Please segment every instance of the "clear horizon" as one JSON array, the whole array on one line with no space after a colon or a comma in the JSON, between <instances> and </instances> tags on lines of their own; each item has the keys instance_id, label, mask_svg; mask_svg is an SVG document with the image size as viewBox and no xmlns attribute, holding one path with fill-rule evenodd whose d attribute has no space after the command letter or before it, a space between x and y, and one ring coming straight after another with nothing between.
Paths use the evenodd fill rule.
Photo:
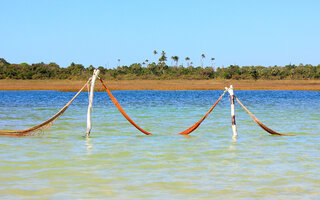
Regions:
<instances>
[{"instance_id":1,"label":"clear horizon","mask_svg":"<svg viewBox=\"0 0 320 200\"><path fill-rule=\"evenodd\" d=\"M205 66L211 65L211 58L215 57L215 67L237 64L241 66L248 65L259 65L268 66L294 64L299 65L300 63L316 65L320 64L318 49L320 45L320 16L319 12L320 2L314 0L300 1L277 1L273 0L265 2L231 0L222 2L205 0L199 1L141 1L73 1L42 1L38 0L28 1L2 1L2 16L0 20L1 29L0 34L1 41L0 56L11 63L23 63L54 62L63 67L69 66L71 62L82 64L86 67L90 65L111 68L116 67L120 58L120 65L129 65L133 63L142 63L147 59L151 62L155 61L154 50L158 51L157 60L162 50L166 52L168 57L167 64L171 64L171 56L179 56L179 64L186 63L185 57L189 57L196 67L200 65L201 54L205 54L204 62Z\"/></svg>"}]
</instances>

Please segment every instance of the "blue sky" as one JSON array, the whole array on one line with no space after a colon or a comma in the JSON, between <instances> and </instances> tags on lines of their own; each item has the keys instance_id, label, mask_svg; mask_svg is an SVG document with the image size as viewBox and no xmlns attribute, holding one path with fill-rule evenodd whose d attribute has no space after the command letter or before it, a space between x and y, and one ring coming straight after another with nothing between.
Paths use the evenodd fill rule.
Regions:
<instances>
[{"instance_id":1,"label":"blue sky","mask_svg":"<svg viewBox=\"0 0 320 200\"><path fill-rule=\"evenodd\" d=\"M11 63L20 63L55 62L62 67L68 66L71 62L80 63L86 67L91 64L95 66L113 67L117 66L117 59L121 59L121 65L127 65L137 62L142 62L146 59L154 61L153 49L159 52L164 50L169 58L175 55L180 56L179 64L187 55L195 65L200 65L201 53L206 54L205 65L211 65L210 58L215 57L215 66L227 66L231 64L246 65L265 65L263 66L294 64L320 64L320 0L268 0L264 1L244 0L227 0L223 1L207 0L96 0L89 1L75 0L0 0L1 5L0 30L0 38L1 42L0 55Z\"/></svg>"}]
</instances>

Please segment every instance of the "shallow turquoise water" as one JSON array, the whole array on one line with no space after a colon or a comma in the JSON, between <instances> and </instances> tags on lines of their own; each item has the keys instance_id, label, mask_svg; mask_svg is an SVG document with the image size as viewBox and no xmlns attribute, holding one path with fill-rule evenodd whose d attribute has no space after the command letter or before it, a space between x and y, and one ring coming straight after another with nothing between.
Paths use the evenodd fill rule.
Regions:
<instances>
[{"instance_id":1,"label":"shallow turquoise water","mask_svg":"<svg viewBox=\"0 0 320 200\"><path fill-rule=\"evenodd\" d=\"M320 121L320 92L302 91L235 91L237 96L262 122L278 132L298 135L294 137L271 136L258 127L238 104L236 104L236 118L239 137L237 141L232 140L230 109L230 101L226 95L220 103L199 128L188 137L175 135L193 124L203 116L223 91L113 91L114 94L129 116L145 129L156 135L145 136L129 124L113 105L106 93L95 93L92 134L90 138L82 137L86 129L87 93L82 93L58 121L41 136L33 137L0 137L0 199L86 199L90 198L107 199L285 199L320 199L320 141L319 137ZM60 109L75 93L71 92L41 91L0 91L0 129L12 130L28 128L48 119Z\"/></svg>"}]
</instances>

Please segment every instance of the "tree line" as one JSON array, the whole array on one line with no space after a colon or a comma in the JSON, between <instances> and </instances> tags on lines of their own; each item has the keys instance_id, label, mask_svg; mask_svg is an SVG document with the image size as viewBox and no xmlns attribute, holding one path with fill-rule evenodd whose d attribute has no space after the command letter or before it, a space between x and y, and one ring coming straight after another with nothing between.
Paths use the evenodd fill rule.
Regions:
<instances>
[{"instance_id":1,"label":"tree line","mask_svg":"<svg viewBox=\"0 0 320 200\"><path fill-rule=\"evenodd\" d=\"M193 66L193 64L188 57L184 58L187 62L187 66L178 65L178 56L171 56L176 65L166 65L167 58L164 51L162 53L158 63L154 62L151 63L147 60L141 63L134 63L128 66L124 65L109 69L99 66L100 76L105 79L112 80L124 80L142 79L159 80L182 79L230 79L245 80L252 79L256 80L260 79L269 80L281 80L286 79L297 80L320 79L320 65L315 66L308 64L277 66L245 66L231 65L227 67L218 67L210 66L204 67L202 61L200 66ZM13 64L9 63L4 59L0 57L0 79L59 79L84 80L92 75L94 68L92 65L85 67L81 64L72 63L67 67L61 67L55 63L51 63L47 64L42 62L33 64L22 63L20 64ZM215 58L211 58L212 63ZM202 58L203 59L205 55L203 53Z\"/></svg>"}]
</instances>

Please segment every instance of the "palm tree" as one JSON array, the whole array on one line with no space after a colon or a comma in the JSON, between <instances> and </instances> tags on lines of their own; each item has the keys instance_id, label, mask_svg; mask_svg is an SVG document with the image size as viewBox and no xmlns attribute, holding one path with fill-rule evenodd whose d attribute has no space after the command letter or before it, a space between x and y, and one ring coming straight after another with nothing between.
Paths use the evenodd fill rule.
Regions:
<instances>
[{"instance_id":1,"label":"palm tree","mask_svg":"<svg viewBox=\"0 0 320 200\"><path fill-rule=\"evenodd\" d=\"M211 59L212 63L212 67L214 70L213 66L215 58L213 57Z\"/></svg>"},{"instance_id":2,"label":"palm tree","mask_svg":"<svg viewBox=\"0 0 320 200\"><path fill-rule=\"evenodd\" d=\"M176 66L177 68L179 57L177 56L172 56L171 58L175 63L176 61Z\"/></svg>"},{"instance_id":3,"label":"palm tree","mask_svg":"<svg viewBox=\"0 0 320 200\"><path fill-rule=\"evenodd\" d=\"M189 68L189 62L190 58L188 57L185 58L185 60L187 61L187 65Z\"/></svg>"},{"instance_id":4,"label":"palm tree","mask_svg":"<svg viewBox=\"0 0 320 200\"><path fill-rule=\"evenodd\" d=\"M164 62L168 60L167 59L165 51L162 51L161 53L161 57L159 59L160 62Z\"/></svg>"},{"instance_id":5,"label":"palm tree","mask_svg":"<svg viewBox=\"0 0 320 200\"><path fill-rule=\"evenodd\" d=\"M158 53L155 49L153 52L154 56L154 60L156 60L156 56Z\"/></svg>"},{"instance_id":6,"label":"palm tree","mask_svg":"<svg viewBox=\"0 0 320 200\"><path fill-rule=\"evenodd\" d=\"M205 58L205 54L202 54L201 57L201 66L203 69L203 59Z\"/></svg>"},{"instance_id":7,"label":"palm tree","mask_svg":"<svg viewBox=\"0 0 320 200\"><path fill-rule=\"evenodd\" d=\"M174 58L173 58L176 63L176 67L178 67L178 63L179 57L178 56L174 56Z\"/></svg>"}]
</instances>

